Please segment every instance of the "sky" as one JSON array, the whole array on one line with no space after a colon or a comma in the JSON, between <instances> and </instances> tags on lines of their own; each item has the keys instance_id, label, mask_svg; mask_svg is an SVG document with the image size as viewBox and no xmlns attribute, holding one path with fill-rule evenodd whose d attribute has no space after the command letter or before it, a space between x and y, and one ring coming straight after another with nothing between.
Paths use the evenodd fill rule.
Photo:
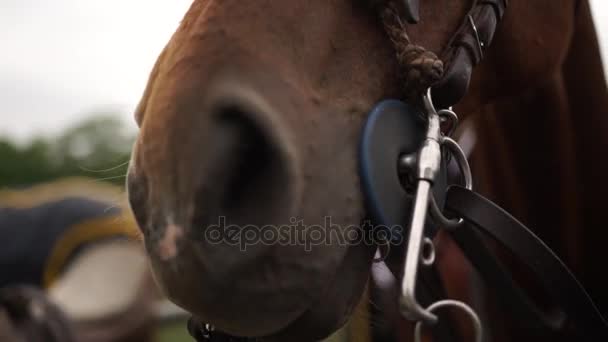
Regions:
<instances>
[{"instance_id":1,"label":"sky","mask_svg":"<svg viewBox=\"0 0 608 342\"><path fill-rule=\"evenodd\" d=\"M53 135L77 121L95 113L111 112L120 114L126 123L135 129L132 113L140 98L147 81L149 73L158 55L177 26L193 0L0 0L0 40L2 48L0 54L0 135L8 135L23 142L35 134ZM603 54L608 62L608 0L591 0Z\"/></svg>"}]
</instances>

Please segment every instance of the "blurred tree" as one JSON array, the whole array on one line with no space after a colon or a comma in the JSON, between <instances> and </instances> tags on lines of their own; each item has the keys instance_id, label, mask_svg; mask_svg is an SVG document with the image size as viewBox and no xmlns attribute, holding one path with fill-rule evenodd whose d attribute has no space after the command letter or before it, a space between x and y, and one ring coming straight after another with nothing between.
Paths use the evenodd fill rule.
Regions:
<instances>
[{"instance_id":1,"label":"blurred tree","mask_svg":"<svg viewBox=\"0 0 608 342\"><path fill-rule=\"evenodd\" d=\"M24 186L67 176L84 176L117 184L123 184L132 145L134 138L117 117L108 113L98 113L98 115L77 124L69 128L57 138L36 138L24 146L20 146L9 140L0 138L0 186Z\"/></svg>"}]
</instances>

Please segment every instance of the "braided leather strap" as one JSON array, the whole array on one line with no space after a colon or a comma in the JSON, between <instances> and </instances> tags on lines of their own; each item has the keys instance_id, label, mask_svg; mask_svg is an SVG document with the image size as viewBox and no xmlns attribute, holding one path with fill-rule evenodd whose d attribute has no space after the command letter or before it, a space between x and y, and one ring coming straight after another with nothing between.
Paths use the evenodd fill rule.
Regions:
<instances>
[{"instance_id":1,"label":"braided leather strap","mask_svg":"<svg viewBox=\"0 0 608 342\"><path fill-rule=\"evenodd\" d=\"M443 62L432 52L427 50L423 47L412 43L407 33L405 25L402 21L397 6L393 1L384 4L376 2L377 9L385 31L389 37L394 47L397 59L401 68L401 72L403 79L405 97L409 99L419 98L429 87L441 79L443 72Z\"/></svg>"},{"instance_id":2,"label":"braided leather strap","mask_svg":"<svg viewBox=\"0 0 608 342\"><path fill-rule=\"evenodd\" d=\"M401 19L399 2L395 0L371 0L372 5L378 13L383 26L394 47L397 59L401 68L404 97L409 100L420 98L429 87L433 86L433 99L438 108L447 108L459 102L468 90L473 67L480 63L485 51L492 41L496 28L503 16L509 0L476 0L459 28L452 37L441 55L441 59L432 52L419 45L414 44L410 39L407 33L406 26Z\"/></svg>"}]
</instances>

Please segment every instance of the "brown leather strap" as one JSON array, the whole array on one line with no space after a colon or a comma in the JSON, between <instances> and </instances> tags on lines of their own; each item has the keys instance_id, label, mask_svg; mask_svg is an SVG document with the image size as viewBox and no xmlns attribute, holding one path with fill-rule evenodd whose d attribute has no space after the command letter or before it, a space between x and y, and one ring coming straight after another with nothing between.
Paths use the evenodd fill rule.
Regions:
<instances>
[{"instance_id":1,"label":"brown leather strap","mask_svg":"<svg viewBox=\"0 0 608 342\"><path fill-rule=\"evenodd\" d=\"M535 333L541 333L544 329L547 337L565 333L582 337L587 341L608 341L608 324L588 294L573 274L549 247L525 226L495 204L476 193L458 186L452 186L447 191L446 208L465 220L468 225L456 229L452 234L461 247L482 275L501 297L498 298L505 302L504 309L516 312L521 324L536 324ZM544 317L542 311L535 308L533 302L523 297L521 290L504 272L501 265L492 256L482 242L470 228L474 228L490 237L507 249L536 275L546 291L561 308L566 317Z\"/></svg>"},{"instance_id":2,"label":"brown leather strap","mask_svg":"<svg viewBox=\"0 0 608 342\"><path fill-rule=\"evenodd\" d=\"M467 92L472 74L473 67L480 63L487 48L492 42L497 25L501 20L508 5L508 0L476 0L471 10L464 19L463 22L450 41L442 54L441 58L444 63L444 73L442 77L433 87L433 99L438 108L447 108L459 102Z\"/></svg>"}]
</instances>

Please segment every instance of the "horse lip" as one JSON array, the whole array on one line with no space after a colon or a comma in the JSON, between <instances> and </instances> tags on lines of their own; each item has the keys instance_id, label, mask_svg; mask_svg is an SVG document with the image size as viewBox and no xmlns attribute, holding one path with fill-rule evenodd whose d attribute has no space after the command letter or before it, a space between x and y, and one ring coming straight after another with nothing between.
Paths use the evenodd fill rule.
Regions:
<instances>
[{"instance_id":1,"label":"horse lip","mask_svg":"<svg viewBox=\"0 0 608 342\"><path fill-rule=\"evenodd\" d=\"M272 341L284 341L283 336L285 332L289 331L292 325L302 318L309 311L313 304L313 303L303 309L299 314L276 329L275 331L264 334L260 336L243 336L249 338L258 338L263 340Z\"/></svg>"},{"instance_id":2,"label":"horse lip","mask_svg":"<svg viewBox=\"0 0 608 342\"><path fill-rule=\"evenodd\" d=\"M205 274L206 289L202 292L219 294L212 297L220 299L212 304L207 302L210 298L205 299L205 310L216 311L223 306L227 296L237 289L226 289L223 279L235 277L252 264L256 264L268 254L268 250L264 251L243 263L227 268L218 267L213 259L201 252L199 243L185 238L181 247L180 254L169 263L162 263L157 264L166 272L174 272L178 270L183 273L191 273ZM206 323L212 324L220 331L236 336L263 337L278 336L309 311L315 305L317 300L304 293L299 297L303 299L292 303L288 312L279 316L272 314L266 318L271 325L267 324L263 327L249 324L243 325L231 321L238 316L238 312L230 315L224 313L218 321L214 321L215 314L208 312L198 312L190 306L192 301L174 297L168 293L171 300L186 310L191 312L195 317L199 317ZM191 257L195 259L196 269L188 268L194 266L191 262L184 264L180 258L186 257L190 253L194 253ZM266 292L262 297L267 302L275 299L281 301L281 295L276 296ZM257 296L254 291L251 296ZM214 272L208 271L213 268ZM171 287L169 283L164 284ZM321 292L326 290L321 288Z\"/></svg>"}]
</instances>

